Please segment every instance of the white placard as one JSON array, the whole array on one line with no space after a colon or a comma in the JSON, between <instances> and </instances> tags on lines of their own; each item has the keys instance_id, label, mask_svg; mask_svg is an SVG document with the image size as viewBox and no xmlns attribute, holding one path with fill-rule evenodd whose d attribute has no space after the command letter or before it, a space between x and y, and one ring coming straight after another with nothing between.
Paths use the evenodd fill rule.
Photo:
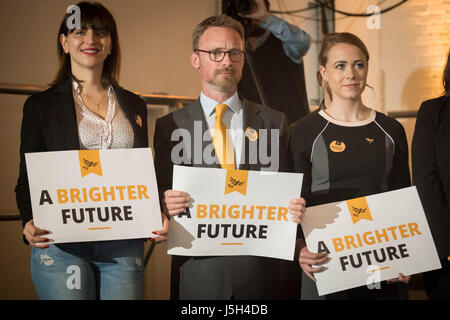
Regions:
<instances>
[{"instance_id":1,"label":"white placard","mask_svg":"<svg viewBox=\"0 0 450 320\"><path fill-rule=\"evenodd\" d=\"M202 256L245 255L269 257L289 260L293 260L296 238L297 224L291 221L288 209L290 199L299 198L303 174L293 173L282 173L255 171L232 170L178 166L174 166L173 181L173 189L187 192L193 200L193 204L186 213L172 218L171 223L168 244L168 253L174 255Z\"/></svg>"},{"instance_id":2,"label":"white placard","mask_svg":"<svg viewBox=\"0 0 450 320\"><path fill-rule=\"evenodd\" d=\"M306 240L308 250L312 252L329 252L330 261L324 265L326 270L314 274L319 295L323 295L365 285L372 287L380 281L397 278L399 273L410 275L441 268L441 266L425 215L415 187L409 187L402 189L378 194L365 197L307 208L302 227Z\"/></svg>"},{"instance_id":3,"label":"white placard","mask_svg":"<svg viewBox=\"0 0 450 320\"><path fill-rule=\"evenodd\" d=\"M155 237L151 232L162 229L161 217L155 173L151 149L146 148L130 149L91 150L25 153L34 223L39 228L50 230L51 234L47 236L55 243L111 240Z\"/></svg>"}]
</instances>

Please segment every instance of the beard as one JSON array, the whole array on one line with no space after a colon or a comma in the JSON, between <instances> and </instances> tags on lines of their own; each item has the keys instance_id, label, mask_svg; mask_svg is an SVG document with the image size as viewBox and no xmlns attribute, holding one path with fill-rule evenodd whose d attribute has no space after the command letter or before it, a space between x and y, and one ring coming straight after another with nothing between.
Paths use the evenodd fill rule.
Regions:
<instances>
[{"instance_id":1,"label":"beard","mask_svg":"<svg viewBox=\"0 0 450 320\"><path fill-rule=\"evenodd\" d=\"M236 87L240 79L237 78L236 71L232 68L221 68L223 69L218 69L214 71L214 74L212 78L208 80L208 83L214 86L220 90L221 91L226 92ZM220 74L223 72L227 72L232 73L229 75L224 75Z\"/></svg>"}]
</instances>

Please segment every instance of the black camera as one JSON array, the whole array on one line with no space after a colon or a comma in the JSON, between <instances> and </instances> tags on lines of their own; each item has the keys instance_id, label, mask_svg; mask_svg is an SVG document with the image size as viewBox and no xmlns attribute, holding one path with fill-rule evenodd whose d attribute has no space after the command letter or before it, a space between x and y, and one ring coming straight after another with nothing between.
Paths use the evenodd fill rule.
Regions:
<instances>
[{"instance_id":1,"label":"black camera","mask_svg":"<svg viewBox=\"0 0 450 320\"><path fill-rule=\"evenodd\" d=\"M237 1L237 9L239 13L244 14L250 14L256 10L257 6L256 2L253 0L241 0Z\"/></svg>"},{"instance_id":2,"label":"black camera","mask_svg":"<svg viewBox=\"0 0 450 320\"><path fill-rule=\"evenodd\" d=\"M245 18L240 16L239 14L247 14L251 12L256 9L256 4L254 0L222 0L222 13L233 18L238 21L243 25L245 32L245 37L251 36L252 32L252 23L251 19Z\"/></svg>"},{"instance_id":3,"label":"black camera","mask_svg":"<svg viewBox=\"0 0 450 320\"><path fill-rule=\"evenodd\" d=\"M256 24L252 24L252 19L242 17L240 14L245 15L253 13L257 9L258 5L254 0L222 0L222 13L231 17L238 21L243 25L245 32L245 37L258 36L265 32L264 30ZM264 3L269 11L270 5L269 0L264 0Z\"/></svg>"},{"instance_id":4,"label":"black camera","mask_svg":"<svg viewBox=\"0 0 450 320\"><path fill-rule=\"evenodd\" d=\"M256 2L253 0L223 0L222 3L222 13L230 16L234 18L239 17L238 13L239 14L250 14L256 10L257 6Z\"/></svg>"},{"instance_id":5,"label":"black camera","mask_svg":"<svg viewBox=\"0 0 450 320\"><path fill-rule=\"evenodd\" d=\"M245 37L248 37L260 35L263 31L261 28L254 24L252 24L252 19L242 17L240 14L246 15L250 14L256 10L258 5L254 0L222 0L222 13L231 17L240 22L243 26L245 30ZM268 10L270 5L269 0L265 0L264 3Z\"/></svg>"}]
</instances>

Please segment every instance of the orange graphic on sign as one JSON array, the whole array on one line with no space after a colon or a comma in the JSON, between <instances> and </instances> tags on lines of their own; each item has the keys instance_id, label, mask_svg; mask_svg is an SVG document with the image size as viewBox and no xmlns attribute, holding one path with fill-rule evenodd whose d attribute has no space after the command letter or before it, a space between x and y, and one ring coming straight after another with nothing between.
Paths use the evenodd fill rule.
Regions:
<instances>
[{"instance_id":1,"label":"orange graphic on sign","mask_svg":"<svg viewBox=\"0 0 450 320\"><path fill-rule=\"evenodd\" d=\"M355 199L347 200L346 203L348 207L352 220L354 224L360 220L363 219L373 221L371 213L365 197L361 197Z\"/></svg>"},{"instance_id":2,"label":"orange graphic on sign","mask_svg":"<svg viewBox=\"0 0 450 320\"><path fill-rule=\"evenodd\" d=\"M89 174L92 173L102 176L102 171L100 159L99 150L79 150L78 153L80 166L81 176L84 177Z\"/></svg>"},{"instance_id":3,"label":"orange graphic on sign","mask_svg":"<svg viewBox=\"0 0 450 320\"><path fill-rule=\"evenodd\" d=\"M244 195L246 195L247 187L248 175L248 171L246 170L227 170L227 173L225 185L225 195L234 191L238 192Z\"/></svg>"}]
</instances>

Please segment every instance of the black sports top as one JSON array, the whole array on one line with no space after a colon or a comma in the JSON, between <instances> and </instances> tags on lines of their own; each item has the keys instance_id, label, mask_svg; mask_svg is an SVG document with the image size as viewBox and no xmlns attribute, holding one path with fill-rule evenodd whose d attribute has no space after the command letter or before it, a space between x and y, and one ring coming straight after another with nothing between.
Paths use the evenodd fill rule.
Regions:
<instances>
[{"instance_id":1,"label":"black sports top","mask_svg":"<svg viewBox=\"0 0 450 320\"><path fill-rule=\"evenodd\" d=\"M295 171L304 173L302 195L309 206L344 200L397 189L410 186L410 177L408 161L408 149L405 131L399 122L385 115L374 110L369 118L363 121L355 123L341 122L332 118L322 110L317 110L291 125L290 145Z\"/></svg>"}]
</instances>

